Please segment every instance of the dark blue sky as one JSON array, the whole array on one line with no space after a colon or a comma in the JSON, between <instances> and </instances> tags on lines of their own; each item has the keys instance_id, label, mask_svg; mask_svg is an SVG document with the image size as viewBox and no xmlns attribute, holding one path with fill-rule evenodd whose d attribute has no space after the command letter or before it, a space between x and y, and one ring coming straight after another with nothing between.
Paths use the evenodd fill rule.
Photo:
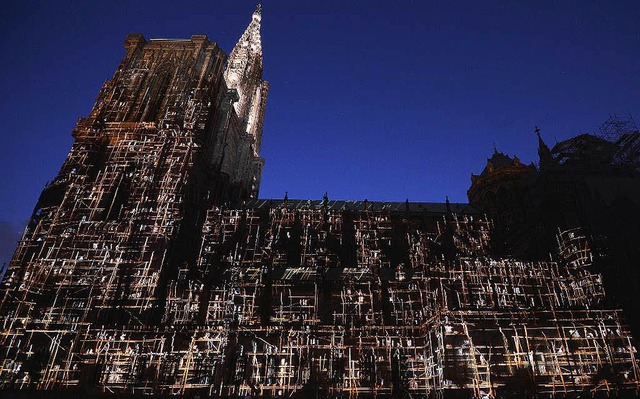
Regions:
<instances>
[{"instance_id":1,"label":"dark blue sky","mask_svg":"<svg viewBox=\"0 0 640 399\"><path fill-rule=\"evenodd\" d=\"M266 160L261 197L271 197L320 198L326 190L332 199L443 201L446 194L453 201L465 201L471 173L481 171L496 142L497 149L531 163L536 157L535 124L550 144L584 131L594 131L610 113L630 114L640 119L640 1L466 1L265 1L263 7L263 38L265 77L271 84L264 132L263 155ZM28 217L44 184L55 176L72 143L71 131L77 118L87 115L102 83L112 75L124 52L122 43L129 32L141 32L148 38L183 37L203 32L228 52L249 22L256 1L85 1L13 2L3 5L0 44L3 56L0 65L1 137L0 222L21 225Z\"/></svg>"}]
</instances>

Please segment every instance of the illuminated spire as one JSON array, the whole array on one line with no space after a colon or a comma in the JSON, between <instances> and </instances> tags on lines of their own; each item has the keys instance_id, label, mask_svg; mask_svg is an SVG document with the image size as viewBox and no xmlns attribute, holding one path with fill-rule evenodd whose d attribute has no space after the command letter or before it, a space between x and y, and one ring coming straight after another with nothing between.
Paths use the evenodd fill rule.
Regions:
<instances>
[{"instance_id":1,"label":"illuminated spire","mask_svg":"<svg viewBox=\"0 0 640 399\"><path fill-rule=\"evenodd\" d=\"M257 61L262 68L262 50L260 30L261 28L261 6L259 3L252 15L252 20L230 54L229 59L229 66L225 74L228 80L238 76L232 76L239 68L244 69L248 66L249 61Z\"/></svg>"},{"instance_id":2,"label":"illuminated spire","mask_svg":"<svg viewBox=\"0 0 640 399\"><path fill-rule=\"evenodd\" d=\"M261 96L257 92L263 83L262 78L262 69L263 63L261 37L260 33L262 16L261 15L262 6L258 4L256 10L253 12L251 21L229 56L227 68L225 72L225 79L229 88L237 89L239 100L234 106L238 115L243 123L247 125L247 131L251 130L251 126L258 115L254 115L253 109L260 106L256 102L262 101Z\"/></svg>"},{"instance_id":3,"label":"illuminated spire","mask_svg":"<svg viewBox=\"0 0 640 399\"><path fill-rule=\"evenodd\" d=\"M229 56L224 76L228 88L237 91L238 99L233 106L240 122L241 129L252 138L251 146L254 157L252 169L255 173L251 196L256 197L260 183L261 168L264 164L264 160L260 156L264 116L269 87L268 82L263 80L263 64L261 34L262 6L258 4L249 24Z\"/></svg>"}]
</instances>

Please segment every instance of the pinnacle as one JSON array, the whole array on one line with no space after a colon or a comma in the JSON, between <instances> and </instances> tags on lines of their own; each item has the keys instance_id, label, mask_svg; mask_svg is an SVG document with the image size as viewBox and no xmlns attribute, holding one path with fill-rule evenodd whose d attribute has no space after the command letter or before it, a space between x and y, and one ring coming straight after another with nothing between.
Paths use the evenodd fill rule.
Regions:
<instances>
[{"instance_id":1,"label":"pinnacle","mask_svg":"<svg viewBox=\"0 0 640 399\"><path fill-rule=\"evenodd\" d=\"M252 19L250 23L241 37L236 46L245 47L249 48L253 53L261 54L261 39L260 35L261 21L261 13L262 7L259 2L256 8L252 15Z\"/></svg>"}]
</instances>

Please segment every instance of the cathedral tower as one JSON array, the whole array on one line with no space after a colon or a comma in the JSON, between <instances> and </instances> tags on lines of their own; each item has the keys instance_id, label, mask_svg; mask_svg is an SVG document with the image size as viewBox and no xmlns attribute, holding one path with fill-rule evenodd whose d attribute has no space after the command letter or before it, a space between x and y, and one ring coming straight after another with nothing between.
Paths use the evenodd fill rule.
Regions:
<instances>
[{"instance_id":1,"label":"cathedral tower","mask_svg":"<svg viewBox=\"0 0 640 399\"><path fill-rule=\"evenodd\" d=\"M263 82L259 31L260 15L259 9L234 51L228 75L235 70L244 73L226 82L227 55L204 35L195 35L188 39L146 39L140 34L129 35L124 44L126 52L113 77L104 84L89 115L79 119L73 131L74 143L56 178L43 189L30 221L9 265L0 293L0 323L3 327L0 347L17 368L6 381L24 377L26 386L34 386L29 379L64 368L76 383L84 378L78 366L56 358L43 370L31 361L27 342L18 339L29 331L36 346L52 338L60 347L73 348L83 334L94 334L96 326L156 326L162 323L166 309L171 307L171 284L186 265L194 265L200 249L200 236L208 211L223 203L237 203L257 195L263 161L259 156L267 84ZM38 384L38 388L49 389L57 386L56 378Z\"/></svg>"},{"instance_id":2,"label":"cathedral tower","mask_svg":"<svg viewBox=\"0 0 640 399\"><path fill-rule=\"evenodd\" d=\"M247 132L252 139L252 152L255 158L252 165L253 177L253 188L251 196L257 199L261 173L264 162L260 155L264 115L269 87L269 83L262 79L263 67L262 47L260 31L261 23L261 8L259 4L252 16L252 20L232 51L224 75L228 88L236 90L239 98L234 107L240 121L241 128Z\"/></svg>"}]
</instances>

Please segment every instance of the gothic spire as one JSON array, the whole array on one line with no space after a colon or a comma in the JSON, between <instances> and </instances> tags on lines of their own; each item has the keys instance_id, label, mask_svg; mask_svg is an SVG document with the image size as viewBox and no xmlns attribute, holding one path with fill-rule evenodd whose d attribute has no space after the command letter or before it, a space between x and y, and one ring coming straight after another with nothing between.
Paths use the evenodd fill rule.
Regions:
<instances>
[{"instance_id":1,"label":"gothic spire","mask_svg":"<svg viewBox=\"0 0 640 399\"><path fill-rule=\"evenodd\" d=\"M540 134L540 129L537 125L535 128L535 132L537 136L538 140L538 146L539 164L541 169L545 168L552 165L555 161L551 152L549 148L543 140Z\"/></svg>"},{"instance_id":2,"label":"gothic spire","mask_svg":"<svg viewBox=\"0 0 640 399\"><path fill-rule=\"evenodd\" d=\"M266 100L268 92L268 83L262 80L263 66L262 47L260 29L261 29L262 9L259 3L253 13L251 21L230 54L224 76L228 87L237 91L239 99L233 106L240 120L243 130L250 134L255 139L253 147L255 155L259 156L261 144L262 130Z\"/></svg>"},{"instance_id":3,"label":"gothic spire","mask_svg":"<svg viewBox=\"0 0 640 399\"><path fill-rule=\"evenodd\" d=\"M262 48L260 31L261 27L261 4L258 4L252 15L252 20L233 49L229 57L229 67L225 73L227 79L234 77L232 72L240 67L246 68L249 61L257 61L262 67Z\"/></svg>"}]
</instances>

